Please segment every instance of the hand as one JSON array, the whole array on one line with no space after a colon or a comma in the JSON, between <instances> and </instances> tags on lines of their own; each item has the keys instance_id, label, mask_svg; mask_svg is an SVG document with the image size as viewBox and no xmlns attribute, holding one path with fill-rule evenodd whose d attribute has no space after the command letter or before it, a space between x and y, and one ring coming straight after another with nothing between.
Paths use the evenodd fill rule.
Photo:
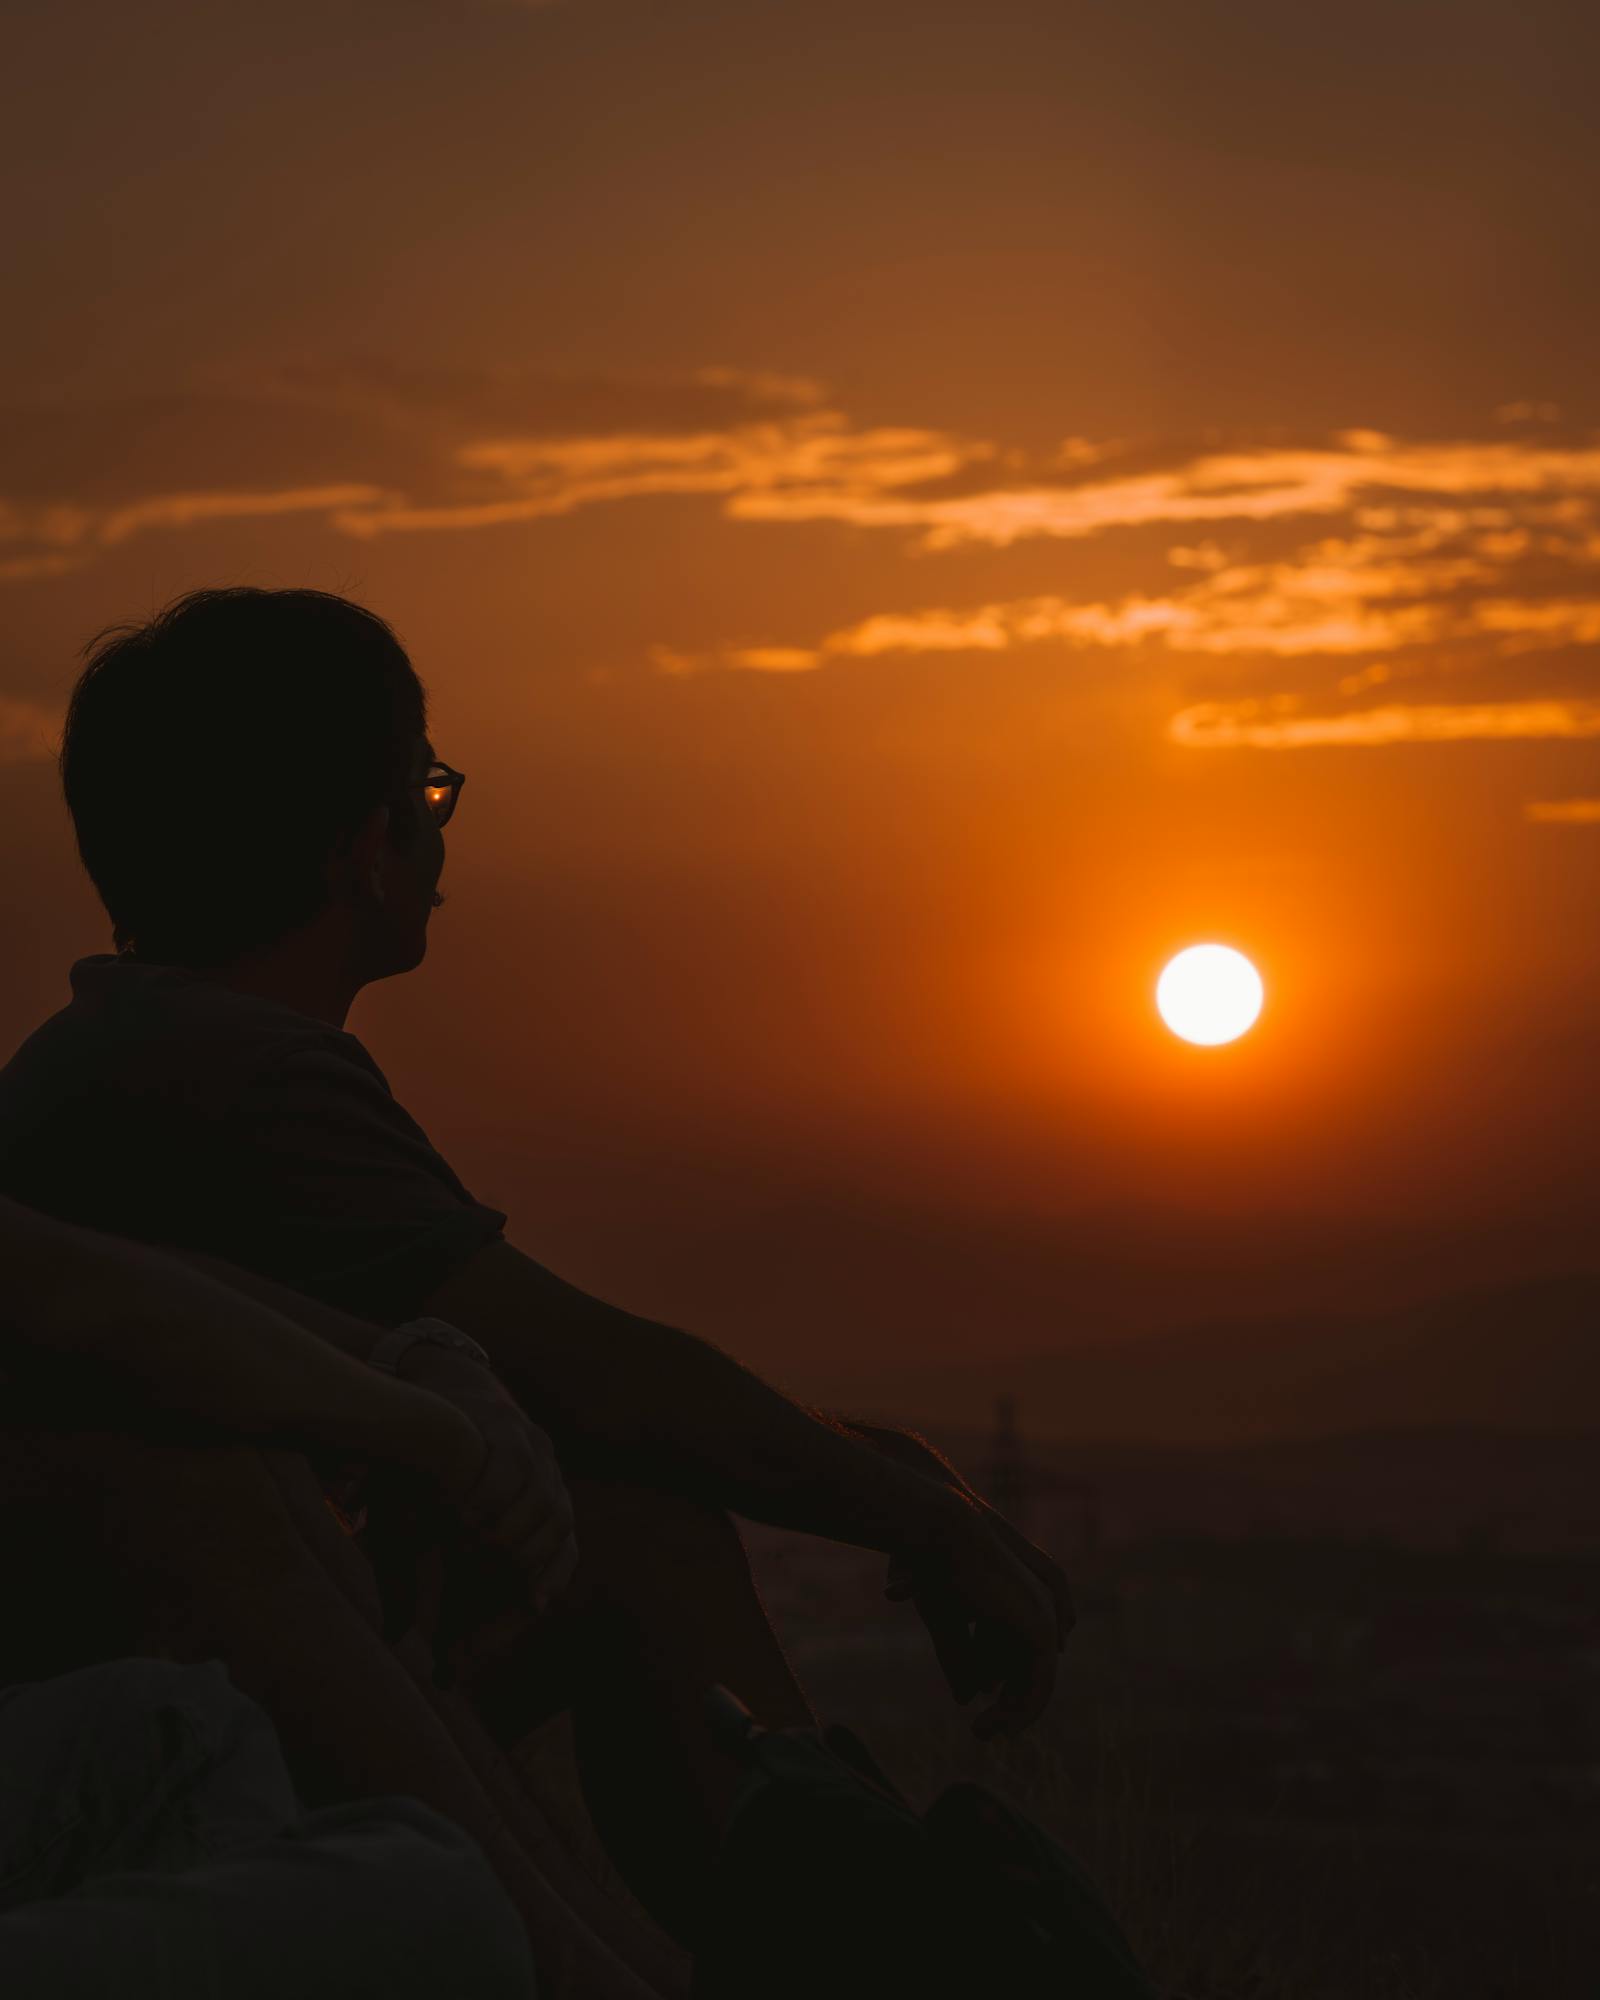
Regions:
<instances>
[{"instance_id":1,"label":"hand","mask_svg":"<svg viewBox=\"0 0 1600 2000\"><path fill-rule=\"evenodd\" d=\"M1057 1658L1075 1619L1066 1582L1056 1565L992 1509L979 1503L963 1517L941 1549L891 1557L887 1596L898 1601L910 1596L925 1622L954 1697L963 1704L983 1693L997 1696L973 1721L974 1732L981 1737L1018 1731L1036 1721L1053 1691Z\"/></svg>"},{"instance_id":2,"label":"hand","mask_svg":"<svg viewBox=\"0 0 1600 2000\"><path fill-rule=\"evenodd\" d=\"M896 1428L871 1424L851 1418L841 1427L884 1455L925 1476L930 1477L949 1487L974 1506L988 1506L950 1462L919 1434Z\"/></svg>"},{"instance_id":3,"label":"hand","mask_svg":"<svg viewBox=\"0 0 1600 2000\"><path fill-rule=\"evenodd\" d=\"M470 1423L479 1441L478 1457L454 1458L449 1468L441 1468L441 1482L447 1499L473 1531L508 1555L529 1579L535 1608L541 1611L572 1582L577 1564L572 1505L548 1435L531 1421L492 1371L465 1356L418 1345L402 1359L403 1378L445 1400Z\"/></svg>"},{"instance_id":4,"label":"hand","mask_svg":"<svg viewBox=\"0 0 1600 2000\"><path fill-rule=\"evenodd\" d=\"M1060 1644L1064 1644L1077 1619L1066 1577L1053 1559L1024 1535L973 1488L937 1450L916 1434L852 1420L846 1427L887 1456L948 1486L978 1512L1012 1555L1038 1578L1054 1601ZM902 1553L891 1556L886 1577L886 1597L900 1602L913 1595L910 1558Z\"/></svg>"}]
</instances>

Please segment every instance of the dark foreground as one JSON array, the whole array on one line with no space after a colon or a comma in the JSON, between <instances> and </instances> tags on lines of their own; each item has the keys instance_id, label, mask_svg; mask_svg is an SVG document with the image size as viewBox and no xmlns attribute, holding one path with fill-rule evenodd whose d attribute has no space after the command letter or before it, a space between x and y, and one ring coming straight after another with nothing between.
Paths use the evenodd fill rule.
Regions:
<instances>
[{"instance_id":1,"label":"dark foreground","mask_svg":"<svg viewBox=\"0 0 1600 2000\"><path fill-rule=\"evenodd\" d=\"M883 1603L878 1560L763 1529L746 1531L777 1625L820 1712L858 1726L891 1773L921 1803L953 1776L976 1776L1035 1814L1093 1868L1164 1989L1192 2000L1587 2000L1600 1991L1600 1450L1594 1441L1416 1440L1331 1442L1286 1458L1143 1452L1027 1453L1030 1529L1070 1560L1082 1611L1053 1710L1028 1738L978 1747L946 1697L915 1619ZM529 1748L560 1765L558 1741ZM969 1439L958 1462L982 1463Z\"/></svg>"}]
</instances>

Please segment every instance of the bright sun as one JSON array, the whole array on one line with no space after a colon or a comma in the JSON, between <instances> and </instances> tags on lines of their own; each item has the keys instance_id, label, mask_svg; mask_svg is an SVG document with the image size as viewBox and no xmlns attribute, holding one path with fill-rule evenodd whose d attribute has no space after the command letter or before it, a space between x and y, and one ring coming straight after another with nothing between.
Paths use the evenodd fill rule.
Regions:
<instances>
[{"instance_id":1,"label":"bright sun","mask_svg":"<svg viewBox=\"0 0 1600 2000\"><path fill-rule=\"evenodd\" d=\"M1164 1022L1178 1037L1195 1044L1211 1046L1232 1042L1252 1027L1261 1012L1264 996L1263 983L1254 965L1240 952L1220 944L1203 944L1186 949L1172 958L1161 973L1156 992L1157 1007Z\"/></svg>"}]
</instances>

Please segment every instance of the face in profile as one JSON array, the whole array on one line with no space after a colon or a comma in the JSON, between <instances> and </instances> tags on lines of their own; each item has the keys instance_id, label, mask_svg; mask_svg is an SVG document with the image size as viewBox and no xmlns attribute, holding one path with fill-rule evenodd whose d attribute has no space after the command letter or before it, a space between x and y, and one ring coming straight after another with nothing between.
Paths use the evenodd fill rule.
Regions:
<instances>
[{"instance_id":1,"label":"face in profile","mask_svg":"<svg viewBox=\"0 0 1600 2000\"><path fill-rule=\"evenodd\" d=\"M452 794L448 787L430 787L426 782L437 761L431 743L420 738L412 761L409 786L404 796L389 804L389 823L380 862L383 901L370 908L371 931L367 941L371 978L392 976L416 968L426 955L428 926L445 857L445 842L440 815L447 817Z\"/></svg>"}]
</instances>

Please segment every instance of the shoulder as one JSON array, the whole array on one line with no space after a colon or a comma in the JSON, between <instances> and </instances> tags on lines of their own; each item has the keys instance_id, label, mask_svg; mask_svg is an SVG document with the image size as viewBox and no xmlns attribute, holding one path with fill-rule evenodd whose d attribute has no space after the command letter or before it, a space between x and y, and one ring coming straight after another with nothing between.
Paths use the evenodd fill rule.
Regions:
<instances>
[{"instance_id":1,"label":"shoulder","mask_svg":"<svg viewBox=\"0 0 1600 2000\"><path fill-rule=\"evenodd\" d=\"M179 970L101 956L80 960L72 969L72 1001L35 1030L0 1073L0 1133L23 1125L45 1127L89 1116L115 1123L134 1117L160 1127L179 1121L203 1126L228 1115L260 1078L299 1058L325 1053L333 1063L366 1073L383 1089L382 1076L353 1039L319 1022Z\"/></svg>"},{"instance_id":2,"label":"shoulder","mask_svg":"<svg viewBox=\"0 0 1600 2000\"><path fill-rule=\"evenodd\" d=\"M381 1126L421 1140L423 1135L395 1098L383 1071L356 1037L329 1027L298 1036L284 1037L261 1051L235 1101L240 1117L288 1123L301 1119L325 1125L358 1123Z\"/></svg>"}]
</instances>

